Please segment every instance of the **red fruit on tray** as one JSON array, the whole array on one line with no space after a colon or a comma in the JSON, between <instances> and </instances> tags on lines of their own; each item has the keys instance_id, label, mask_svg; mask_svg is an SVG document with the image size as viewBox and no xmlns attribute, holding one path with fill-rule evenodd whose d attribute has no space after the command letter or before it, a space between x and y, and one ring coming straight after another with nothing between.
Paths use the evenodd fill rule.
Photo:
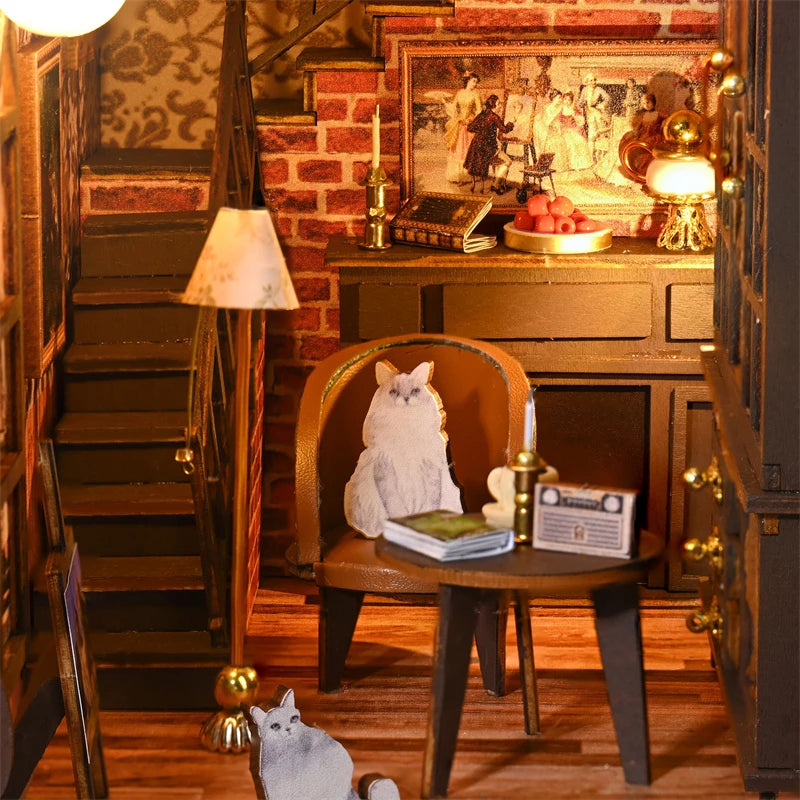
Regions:
<instances>
[{"instance_id":1,"label":"red fruit on tray","mask_svg":"<svg viewBox=\"0 0 800 800\"><path fill-rule=\"evenodd\" d=\"M534 228L535 232L544 233L553 233L555 230L555 221L553 216L549 214L535 216L535 223Z\"/></svg>"},{"instance_id":2,"label":"red fruit on tray","mask_svg":"<svg viewBox=\"0 0 800 800\"><path fill-rule=\"evenodd\" d=\"M558 216L554 218L554 232L561 234L571 234L576 232L576 223L570 216Z\"/></svg>"},{"instance_id":3,"label":"red fruit on tray","mask_svg":"<svg viewBox=\"0 0 800 800\"><path fill-rule=\"evenodd\" d=\"M588 219L587 215L578 209L574 209L570 216L576 223L582 220Z\"/></svg>"},{"instance_id":4,"label":"red fruit on tray","mask_svg":"<svg viewBox=\"0 0 800 800\"><path fill-rule=\"evenodd\" d=\"M576 222L576 229L579 233L596 231L601 229L601 224L595 220L586 218Z\"/></svg>"},{"instance_id":5,"label":"red fruit on tray","mask_svg":"<svg viewBox=\"0 0 800 800\"><path fill-rule=\"evenodd\" d=\"M568 217L574 210L574 203L567 197L562 195L555 198L549 203L548 208L549 213L555 217L560 216Z\"/></svg>"},{"instance_id":6,"label":"red fruit on tray","mask_svg":"<svg viewBox=\"0 0 800 800\"><path fill-rule=\"evenodd\" d=\"M527 211L520 211L515 214L514 221L514 227L520 230L530 231L534 231L534 217L530 215Z\"/></svg>"},{"instance_id":7,"label":"red fruit on tray","mask_svg":"<svg viewBox=\"0 0 800 800\"><path fill-rule=\"evenodd\" d=\"M549 197L545 194L535 194L528 199L527 206L527 210L530 215L534 217L541 215L545 215L549 213L548 209Z\"/></svg>"}]
</instances>

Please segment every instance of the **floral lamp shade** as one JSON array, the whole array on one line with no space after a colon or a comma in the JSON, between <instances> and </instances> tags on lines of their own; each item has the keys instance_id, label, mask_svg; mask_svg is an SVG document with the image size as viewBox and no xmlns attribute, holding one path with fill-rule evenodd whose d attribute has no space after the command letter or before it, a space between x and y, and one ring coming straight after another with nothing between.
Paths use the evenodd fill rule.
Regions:
<instances>
[{"instance_id":1,"label":"floral lamp shade","mask_svg":"<svg viewBox=\"0 0 800 800\"><path fill-rule=\"evenodd\" d=\"M269 211L265 209L236 209L222 206L218 212L181 301L186 304L232 309L296 309L299 305Z\"/></svg>"}]
</instances>

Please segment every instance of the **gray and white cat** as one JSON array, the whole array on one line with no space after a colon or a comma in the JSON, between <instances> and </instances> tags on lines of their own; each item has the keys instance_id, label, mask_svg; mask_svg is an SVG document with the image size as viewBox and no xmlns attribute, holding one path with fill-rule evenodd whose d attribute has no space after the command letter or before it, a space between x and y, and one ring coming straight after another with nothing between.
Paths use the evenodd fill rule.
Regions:
<instances>
[{"instance_id":1,"label":"gray and white cat","mask_svg":"<svg viewBox=\"0 0 800 800\"><path fill-rule=\"evenodd\" d=\"M253 755L258 757L259 775L267 800L360 800L352 785L353 762L345 748L321 729L308 726L300 721L300 714L295 706L293 690L287 689L279 706L266 710L254 705L250 710L250 716L257 727L258 735L252 744L259 749ZM400 800L400 795L393 780L376 775L366 782L368 790L365 800Z\"/></svg>"},{"instance_id":2,"label":"gray and white cat","mask_svg":"<svg viewBox=\"0 0 800 800\"><path fill-rule=\"evenodd\" d=\"M384 519L438 509L459 512L463 510L460 491L451 475L447 455L447 436L444 431L445 415L439 395L430 384L434 362L422 362L409 373L401 373L388 361L376 362L376 378L378 385L363 424L362 438L365 446L344 492L344 515L352 527L371 537L382 534Z\"/></svg>"}]
</instances>

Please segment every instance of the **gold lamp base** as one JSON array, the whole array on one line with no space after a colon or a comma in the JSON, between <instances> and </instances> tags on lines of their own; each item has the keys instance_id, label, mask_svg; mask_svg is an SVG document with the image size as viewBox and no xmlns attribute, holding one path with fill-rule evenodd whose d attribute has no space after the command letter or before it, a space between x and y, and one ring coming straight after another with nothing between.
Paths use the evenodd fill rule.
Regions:
<instances>
[{"instance_id":1,"label":"gold lamp base","mask_svg":"<svg viewBox=\"0 0 800 800\"><path fill-rule=\"evenodd\" d=\"M222 708L206 721L201 730L200 738L203 746L212 751L235 754L243 752L249 748L251 740L249 727L243 709L248 708L254 703L258 689L258 677L254 669L250 667L226 666L217 676L214 692L215 698Z\"/></svg>"},{"instance_id":2,"label":"gold lamp base","mask_svg":"<svg viewBox=\"0 0 800 800\"><path fill-rule=\"evenodd\" d=\"M657 246L672 250L686 250L699 251L713 246L714 240L707 223L703 203L670 203L668 218L658 237Z\"/></svg>"}]
</instances>

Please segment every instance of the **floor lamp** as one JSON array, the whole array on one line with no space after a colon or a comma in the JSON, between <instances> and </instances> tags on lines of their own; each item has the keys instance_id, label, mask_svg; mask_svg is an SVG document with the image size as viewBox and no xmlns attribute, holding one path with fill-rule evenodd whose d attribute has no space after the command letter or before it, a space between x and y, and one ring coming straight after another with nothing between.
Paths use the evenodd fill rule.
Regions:
<instances>
[{"instance_id":1,"label":"floor lamp","mask_svg":"<svg viewBox=\"0 0 800 800\"><path fill-rule=\"evenodd\" d=\"M235 347L236 367L234 406L234 446L233 533L230 601L230 663L217 676L214 695L222 708L203 725L201 740L208 749L223 752L243 752L251 740L243 709L254 702L258 686L255 669L244 664L244 647L247 594L246 553L248 522L248 470L249 384L251 345L250 321L252 309L296 309L299 305L269 212L265 209L238 209L222 207L218 212L181 301L186 304L238 310Z\"/></svg>"}]
</instances>

